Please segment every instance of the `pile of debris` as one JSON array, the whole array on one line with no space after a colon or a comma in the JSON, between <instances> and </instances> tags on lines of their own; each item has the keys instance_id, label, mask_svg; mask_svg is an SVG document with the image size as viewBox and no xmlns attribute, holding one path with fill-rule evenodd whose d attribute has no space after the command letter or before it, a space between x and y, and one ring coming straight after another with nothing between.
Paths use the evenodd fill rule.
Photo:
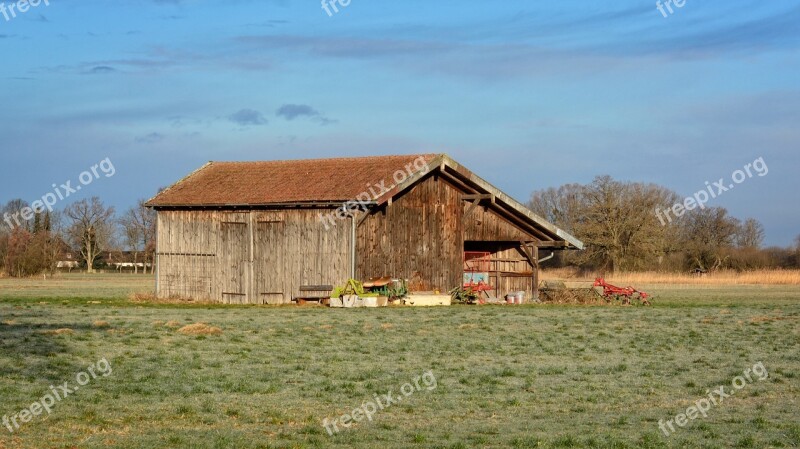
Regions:
<instances>
[{"instance_id":1,"label":"pile of debris","mask_svg":"<svg viewBox=\"0 0 800 449\"><path fill-rule=\"evenodd\" d=\"M599 278L594 281L562 281L558 280L542 281L540 289L540 299L542 303L559 304L596 304L607 305L614 304L631 305L632 301L638 301L643 305L651 305L650 301L651 295L631 287L618 287L608 283L603 278Z\"/></svg>"}]
</instances>

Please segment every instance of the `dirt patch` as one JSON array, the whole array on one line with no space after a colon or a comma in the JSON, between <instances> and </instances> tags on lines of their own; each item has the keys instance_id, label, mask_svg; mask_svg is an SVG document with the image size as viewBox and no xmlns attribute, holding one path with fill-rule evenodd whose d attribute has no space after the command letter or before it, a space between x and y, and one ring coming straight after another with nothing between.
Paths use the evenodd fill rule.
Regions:
<instances>
[{"instance_id":1,"label":"dirt patch","mask_svg":"<svg viewBox=\"0 0 800 449\"><path fill-rule=\"evenodd\" d=\"M394 328L394 325L390 323L384 323L380 325L383 330L388 330Z\"/></svg>"},{"instance_id":2,"label":"dirt patch","mask_svg":"<svg viewBox=\"0 0 800 449\"><path fill-rule=\"evenodd\" d=\"M210 326L204 323L196 323L189 325L185 326L179 329L178 332L185 335L222 335L222 329L214 326Z\"/></svg>"},{"instance_id":3,"label":"dirt patch","mask_svg":"<svg viewBox=\"0 0 800 449\"><path fill-rule=\"evenodd\" d=\"M110 328L111 326L109 322L107 321L101 320L97 320L92 323L93 327L98 328Z\"/></svg>"}]
</instances>

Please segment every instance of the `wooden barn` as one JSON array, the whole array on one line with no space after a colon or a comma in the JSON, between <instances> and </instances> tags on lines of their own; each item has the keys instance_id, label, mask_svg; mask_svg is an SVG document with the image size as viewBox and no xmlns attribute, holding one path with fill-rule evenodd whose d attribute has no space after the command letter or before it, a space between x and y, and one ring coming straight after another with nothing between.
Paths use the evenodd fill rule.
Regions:
<instances>
[{"instance_id":1,"label":"wooden barn","mask_svg":"<svg viewBox=\"0 0 800 449\"><path fill-rule=\"evenodd\" d=\"M157 211L157 295L162 298L183 297L237 304L285 304L327 285L342 285L350 276L361 280L386 276L408 280L412 291L447 291L468 282L484 282L494 289L493 295L500 297L512 291L525 291L529 298L537 296L539 261L548 251L583 248L580 241L540 217L445 154L416 155L259 162L210 162L146 203Z\"/></svg>"}]
</instances>

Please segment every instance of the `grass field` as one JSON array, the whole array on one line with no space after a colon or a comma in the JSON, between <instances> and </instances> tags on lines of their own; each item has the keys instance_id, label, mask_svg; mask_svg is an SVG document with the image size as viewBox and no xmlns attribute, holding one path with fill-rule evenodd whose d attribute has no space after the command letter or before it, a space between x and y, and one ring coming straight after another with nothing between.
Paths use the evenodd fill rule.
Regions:
<instances>
[{"instance_id":1,"label":"grass field","mask_svg":"<svg viewBox=\"0 0 800 449\"><path fill-rule=\"evenodd\" d=\"M144 276L79 275L49 280L0 280L0 418L17 414L48 393L51 385L76 384L76 375L105 358L113 372L90 380L86 385L12 433L0 426L0 448L382 448L682 448L800 447L798 390L800 370L800 289L796 286L649 286L656 296L655 307L465 306L445 308L332 310L323 308L144 305L128 301L130 292L147 290L151 282ZM322 424L389 392L398 397L400 387L429 371L436 377L435 389L423 388L366 420L330 437ZM667 438L659 429L659 420L668 421L721 386L732 391L731 382L760 361L770 375L764 382L755 378L735 394ZM203 322L222 330L219 335L184 335L181 327Z\"/></svg>"}]
</instances>

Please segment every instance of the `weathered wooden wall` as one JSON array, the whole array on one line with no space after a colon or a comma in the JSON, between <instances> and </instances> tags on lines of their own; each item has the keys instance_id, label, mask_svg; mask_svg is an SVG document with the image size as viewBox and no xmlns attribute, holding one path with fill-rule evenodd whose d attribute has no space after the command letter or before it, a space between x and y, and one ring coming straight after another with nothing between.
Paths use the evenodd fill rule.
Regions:
<instances>
[{"instance_id":1,"label":"weathered wooden wall","mask_svg":"<svg viewBox=\"0 0 800 449\"><path fill-rule=\"evenodd\" d=\"M301 296L300 287L306 285L336 285L349 276L349 222L343 221L327 230L319 220L319 214L328 211L308 209L235 212L217 211L158 211L158 296L164 298L175 296L235 304L276 304L289 303L295 297Z\"/></svg>"},{"instance_id":2,"label":"weathered wooden wall","mask_svg":"<svg viewBox=\"0 0 800 449\"><path fill-rule=\"evenodd\" d=\"M499 215L494 211L484 206L485 202L477 207L471 208L472 204L468 202L464 202L464 241L527 241L534 240L534 237L510 223Z\"/></svg>"},{"instance_id":3,"label":"weathered wooden wall","mask_svg":"<svg viewBox=\"0 0 800 449\"><path fill-rule=\"evenodd\" d=\"M358 263L357 275L364 279L372 277L391 276L409 279L411 289L447 291L463 283L465 240L479 241L492 255L493 284L497 289L496 294L503 295L512 291L525 291L530 299L533 292L532 266L519 249L519 242L535 239L482 205L474 208L462 199L463 192L446 180L433 174L396 199L392 204L373 212L358 228L357 251Z\"/></svg>"},{"instance_id":4,"label":"weathered wooden wall","mask_svg":"<svg viewBox=\"0 0 800 449\"><path fill-rule=\"evenodd\" d=\"M299 287L313 285L341 285L350 275L350 220L337 220L327 229L320 219L320 214L329 214L329 209L284 209L248 211L189 211L159 210L158 215L158 297L178 296L234 304L283 304L303 295ZM511 291L527 291L529 299L533 292L533 267L518 247L520 241L536 240L482 203L477 208L462 199L464 192L447 180L432 173L388 204L371 212L357 228L356 276L361 279L384 276L408 279L412 290L444 292L463 283L465 245L489 248L493 261L493 280L497 295L501 296Z\"/></svg>"},{"instance_id":5,"label":"weathered wooden wall","mask_svg":"<svg viewBox=\"0 0 800 449\"><path fill-rule=\"evenodd\" d=\"M374 212L357 228L357 275L364 279L383 276L392 276L409 280L411 289L425 291L439 290L444 292L461 284L463 275L463 232L462 221L463 209L460 193L448 182L434 175L430 175L392 203Z\"/></svg>"}]
</instances>

